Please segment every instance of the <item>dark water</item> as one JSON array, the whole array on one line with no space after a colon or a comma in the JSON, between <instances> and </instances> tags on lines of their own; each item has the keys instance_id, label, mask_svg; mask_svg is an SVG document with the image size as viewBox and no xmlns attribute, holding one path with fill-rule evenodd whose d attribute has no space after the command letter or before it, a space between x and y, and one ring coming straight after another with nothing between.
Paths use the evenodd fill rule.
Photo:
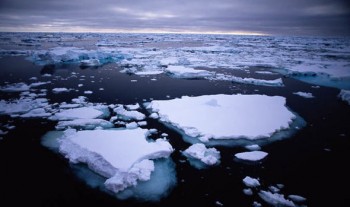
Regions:
<instances>
[{"instance_id":1,"label":"dark water","mask_svg":"<svg viewBox=\"0 0 350 207\"><path fill-rule=\"evenodd\" d=\"M169 133L170 142L176 150L172 155L176 167L178 183L169 196L156 203L131 200L121 201L97 189L92 189L75 176L70 165L66 159L41 146L40 139L48 131L54 129L55 123L38 119L15 119L0 115L0 124L12 121L16 128L3 137L0 143L0 206L30 205L39 206L64 206L75 205L108 206L214 206L217 200L227 206L251 206L254 200L263 203L256 193L252 196L245 196L242 191L245 187L242 180L245 176L260 177L261 189L266 190L268 186L281 183L285 185L281 192L286 195L295 194L307 197L307 206L346 206L350 199L348 192L343 189L350 185L349 155L350 143L350 107L337 98L338 89L322 87L314 88L309 85L290 78L282 77L285 87L269 87L239 84L223 81L193 80L176 79L161 75L145 77L123 74L115 64L106 65L101 68L92 68L82 69L75 65L48 66L44 67L36 66L20 57L8 57L0 59L0 84L24 81L30 83L29 78L35 76L40 81L52 80L51 84L38 87L48 89L47 97L51 103L69 102L73 98L83 95L85 90L92 90L93 94L87 96L90 102L101 102L109 104L131 104L136 102L143 103L143 99L170 99L185 95L232 94L236 93L278 95L286 97L288 107L305 119L308 125L290 138L264 146L263 150L269 153L268 158L257 164L250 164L233 161L234 153L245 151L242 147L231 148L217 147L222 157L220 165L206 170L197 170L190 166L180 152L188 147L179 134L165 127L154 120L147 119L147 128L156 128L161 132ZM80 90L57 94L52 94L51 89L56 87L74 88ZM291 94L298 91L312 92L315 99L307 99ZM272 75L266 75L241 72L240 76L268 78ZM15 98L17 94L0 93L1 99ZM40 77L44 73L52 73L52 77ZM77 77L72 77L71 72L75 72ZM77 87L81 82L84 87ZM257 68L250 68L251 72ZM274 74L274 78L281 77ZM150 79L157 78L156 82ZM103 91L98 90L102 87Z\"/></svg>"}]
</instances>

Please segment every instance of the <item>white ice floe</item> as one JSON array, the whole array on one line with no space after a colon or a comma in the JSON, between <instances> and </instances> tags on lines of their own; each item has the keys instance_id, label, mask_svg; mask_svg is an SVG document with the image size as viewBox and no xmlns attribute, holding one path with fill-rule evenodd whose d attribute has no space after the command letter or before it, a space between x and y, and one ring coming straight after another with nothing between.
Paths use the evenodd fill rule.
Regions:
<instances>
[{"instance_id":1,"label":"white ice floe","mask_svg":"<svg viewBox=\"0 0 350 207\"><path fill-rule=\"evenodd\" d=\"M38 109L33 109L30 111L24 114L20 115L20 117L25 118L42 118L51 116L53 114L46 112L47 111L43 108L36 108Z\"/></svg>"},{"instance_id":2,"label":"white ice floe","mask_svg":"<svg viewBox=\"0 0 350 207\"><path fill-rule=\"evenodd\" d=\"M205 70L197 70L195 69L182 66L177 66L169 65L165 70L165 72L171 76L178 78L204 78L213 76L215 73Z\"/></svg>"},{"instance_id":3,"label":"white ice floe","mask_svg":"<svg viewBox=\"0 0 350 207\"><path fill-rule=\"evenodd\" d=\"M270 71L255 71L255 73L260 74L265 74L270 75L277 74Z\"/></svg>"},{"instance_id":4,"label":"white ice floe","mask_svg":"<svg viewBox=\"0 0 350 207\"><path fill-rule=\"evenodd\" d=\"M70 129L65 131L63 136L59 139L59 151L64 155L73 163L86 163L90 169L106 178L105 187L111 191L117 193L129 187L137 185L139 181L146 181L150 179L151 174L154 169L154 163L151 159L166 158L173 152L173 148L167 141L160 139L150 143L146 139L147 130L138 128L130 130L125 129L107 130L77 131Z\"/></svg>"},{"instance_id":5,"label":"white ice floe","mask_svg":"<svg viewBox=\"0 0 350 207\"><path fill-rule=\"evenodd\" d=\"M149 118L156 119L160 118L159 117L157 113L151 113L149 116Z\"/></svg>"},{"instance_id":6,"label":"white ice floe","mask_svg":"<svg viewBox=\"0 0 350 207\"><path fill-rule=\"evenodd\" d=\"M52 83L50 82L52 81L48 81L44 82L38 82L32 83L28 86L31 87L38 87L44 85Z\"/></svg>"},{"instance_id":7,"label":"white ice floe","mask_svg":"<svg viewBox=\"0 0 350 207\"><path fill-rule=\"evenodd\" d=\"M115 108L114 107L114 112L117 113L118 118L125 121L136 120L140 121L146 118L146 116L140 112L136 111L129 111L125 110L123 106L119 106Z\"/></svg>"},{"instance_id":8,"label":"white ice floe","mask_svg":"<svg viewBox=\"0 0 350 207\"><path fill-rule=\"evenodd\" d=\"M2 87L0 87L0 91L7 92L19 92L28 91L30 88L30 86L22 82L18 83L16 83L7 85Z\"/></svg>"},{"instance_id":9,"label":"white ice floe","mask_svg":"<svg viewBox=\"0 0 350 207\"><path fill-rule=\"evenodd\" d=\"M306 201L307 199L306 198L299 195L288 195L288 198L294 202L298 203L302 203Z\"/></svg>"},{"instance_id":10,"label":"white ice floe","mask_svg":"<svg viewBox=\"0 0 350 207\"><path fill-rule=\"evenodd\" d=\"M101 117L104 114L103 111L97 109L93 107L81 107L79 108L68 109L66 110L62 110L59 112L50 117L51 120L65 120L84 119L93 119Z\"/></svg>"},{"instance_id":11,"label":"white ice floe","mask_svg":"<svg viewBox=\"0 0 350 207\"><path fill-rule=\"evenodd\" d=\"M243 193L248 196L249 196L253 195L253 191L249 188L245 188L244 190L243 188Z\"/></svg>"},{"instance_id":12,"label":"white ice floe","mask_svg":"<svg viewBox=\"0 0 350 207\"><path fill-rule=\"evenodd\" d=\"M283 194L273 193L266 191L261 190L258 194L260 197L262 199L267 203L273 206L279 207L278 206L294 207L296 206L292 201L285 198Z\"/></svg>"},{"instance_id":13,"label":"white ice floe","mask_svg":"<svg viewBox=\"0 0 350 207\"><path fill-rule=\"evenodd\" d=\"M300 92L294 92L293 94L300 96L304 98L314 98L313 94L309 92L304 92L298 91Z\"/></svg>"},{"instance_id":14,"label":"white ice floe","mask_svg":"<svg viewBox=\"0 0 350 207\"><path fill-rule=\"evenodd\" d=\"M52 92L57 94L58 93L69 92L70 90L71 89L63 88L54 88L53 87Z\"/></svg>"},{"instance_id":15,"label":"white ice floe","mask_svg":"<svg viewBox=\"0 0 350 207\"><path fill-rule=\"evenodd\" d=\"M189 136L198 138L204 142L210 139L236 139L243 138L253 140L269 137L275 133L283 129L288 129L290 125L296 117L285 105L287 100L283 97L277 96L255 95L239 95L207 95L195 97L184 96L180 98L169 100L156 100L152 101L147 105L147 109L158 113L161 121L170 124L184 133Z\"/></svg>"},{"instance_id":16,"label":"white ice floe","mask_svg":"<svg viewBox=\"0 0 350 207\"><path fill-rule=\"evenodd\" d=\"M76 108L82 106L79 104L73 104L61 103L59 106L60 109L65 109Z\"/></svg>"},{"instance_id":17,"label":"white ice floe","mask_svg":"<svg viewBox=\"0 0 350 207\"><path fill-rule=\"evenodd\" d=\"M249 145L245 146L245 148L251 151L257 151L261 149L261 147L260 146L256 144L251 144L253 145Z\"/></svg>"},{"instance_id":18,"label":"white ice floe","mask_svg":"<svg viewBox=\"0 0 350 207\"><path fill-rule=\"evenodd\" d=\"M114 127L114 126L111 122L101 119L92 119L86 118L84 119L76 119L68 121L59 121L57 125L56 124L56 129L61 130L69 128L73 128L89 130L94 129L97 127L102 127L100 128L106 129Z\"/></svg>"},{"instance_id":19,"label":"white ice floe","mask_svg":"<svg viewBox=\"0 0 350 207\"><path fill-rule=\"evenodd\" d=\"M243 182L246 186L252 188L261 186L260 185L260 183L258 179L250 177L251 176L246 176L243 180Z\"/></svg>"},{"instance_id":20,"label":"white ice floe","mask_svg":"<svg viewBox=\"0 0 350 207\"><path fill-rule=\"evenodd\" d=\"M161 70L147 70L143 71L138 71L134 73L134 74L142 76L153 75L158 75L163 73L163 71Z\"/></svg>"},{"instance_id":21,"label":"white ice floe","mask_svg":"<svg viewBox=\"0 0 350 207\"><path fill-rule=\"evenodd\" d=\"M137 102L136 104L125 105L126 109L129 110L136 110L140 108L140 106Z\"/></svg>"},{"instance_id":22,"label":"white ice floe","mask_svg":"<svg viewBox=\"0 0 350 207\"><path fill-rule=\"evenodd\" d=\"M350 106L350 90L343 90L345 89L341 90L338 96L344 101L347 102Z\"/></svg>"},{"instance_id":23,"label":"white ice floe","mask_svg":"<svg viewBox=\"0 0 350 207\"><path fill-rule=\"evenodd\" d=\"M230 81L238 83L247 84L259 85L266 86L270 86L279 87L284 86L282 79L280 78L275 79L271 80L260 79L250 78L243 78L230 75L218 74L217 73L215 77L208 78L211 80L223 80Z\"/></svg>"},{"instance_id":24,"label":"white ice floe","mask_svg":"<svg viewBox=\"0 0 350 207\"><path fill-rule=\"evenodd\" d=\"M87 90L89 91L84 91L84 94L93 94L93 91Z\"/></svg>"},{"instance_id":25,"label":"white ice floe","mask_svg":"<svg viewBox=\"0 0 350 207\"><path fill-rule=\"evenodd\" d=\"M128 129L134 129L138 128L138 124L135 122L131 122L129 123L128 123L124 126Z\"/></svg>"},{"instance_id":26,"label":"white ice floe","mask_svg":"<svg viewBox=\"0 0 350 207\"><path fill-rule=\"evenodd\" d=\"M191 158L197 159L204 163L205 164L210 166L218 164L220 161L220 152L214 148L206 148L204 144L200 143L196 143L198 144L194 144L185 150L183 153L186 157Z\"/></svg>"},{"instance_id":27,"label":"white ice floe","mask_svg":"<svg viewBox=\"0 0 350 207\"><path fill-rule=\"evenodd\" d=\"M32 114L36 112L41 112L35 115L38 115L40 114L46 116L46 114L44 113L42 108L50 107L47 99L45 98L38 98L34 99L30 98L21 98L16 100L7 102L3 100L0 100L0 114L4 114L14 116L16 116L27 113L34 115ZM39 109L30 113L29 112L36 109Z\"/></svg>"},{"instance_id":28,"label":"white ice floe","mask_svg":"<svg viewBox=\"0 0 350 207\"><path fill-rule=\"evenodd\" d=\"M265 158L268 154L268 153L261 151L254 151L250 152L247 152L237 153L236 152L235 157L241 160L250 161L259 161Z\"/></svg>"},{"instance_id":29,"label":"white ice floe","mask_svg":"<svg viewBox=\"0 0 350 207\"><path fill-rule=\"evenodd\" d=\"M88 50L80 48L74 47L56 47L48 50L38 50L32 51L31 55L30 60L40 65L50 64L65 63L79 63L83 66L96 66L112 62L119 61L125 58L126 56L117 51L112 49L106 49Z\"/></svg>"},{"instance_id":30,"label":"white ice floe","mask_svg":"<svg viewBox=\"0 0 350 207\"><path fill-rule=\"evenodd\" d=\"M97 59L90 59L86 60L81 60L80 62L80 66L83 67L89 67L100 66L101 64L99 60Z\"/></svg>"}]
</instances>

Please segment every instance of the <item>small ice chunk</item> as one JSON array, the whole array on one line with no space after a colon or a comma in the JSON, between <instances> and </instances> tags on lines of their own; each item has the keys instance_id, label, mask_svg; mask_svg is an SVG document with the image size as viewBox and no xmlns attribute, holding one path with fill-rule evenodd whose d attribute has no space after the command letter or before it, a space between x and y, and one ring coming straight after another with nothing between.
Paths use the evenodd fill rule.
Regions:
<instances>
[{"instance_id":1,"label":"small ice chunk","mask_svg":"<svg viewBox=\"0 0 350 207\"><path fill-rule=\"evenodd\" d=\"M273 186L269 186L268 188L271 192L275 193L279 193L280 191L281 190L277 187Z\"/></svg>"},{"instance_id":2,"label":"small ice chunk","mask_svg":"<svg viewBox=\"0 0 350 207\"><path fill-rule=\"evenodd\" d=\"M251 152L244 152L235 154L235 157L242 160L251 161L259 161L265 158L268 154L268 153L261 151L253 151Z\"/></svg>"},{"instance_id":3,"label":"small ice chunk","mask_svg":"<svg viewBox=\"0 0 350 207\"><path fill-rule=\"evenodd\" d=\"M249 196L253 195L253 191L249 188L245 188L244 190L243 188L243 193L248 196Z\"/></svg>"},{"instance_id":4,"label":"small ice chunk","mask_svg":"<svg viewBox=\"0 0 350 207\"><path fill-rule=\"evenodd\" d=\"M255 207L262 207L262 206L259 202L255 201L254 201L252 206Z\"/></svg>"},{"instance_id":5,"label":"small ice chunk","mask_svg":"<svg viewBox=\"0 0 350 207\"><path fill-rule=\"evenodd\" d=\"M246 176L243 180L243 182L246 186L251 188L260 186L260 184L259 180L248 176Z\"/></svg>"},{"instance_id":6,"label":"small ice chunk","mask_svg":"<svg viewBox=\"0 0 350 207\"><path fill-rule=\"evenodd\" d=\"M169 135L166 133L162 133L161 136L166 137Z\"/></svg>"},{"instance_id":7,"label":"small ice chunk","mask_svg":"<svg viewBox=\"0 0 350 207\"><path fill-rule=\"evenodd\" d=\"M291 201L285 198L283 194L273 193L266 191L261 190L258 194L260 197L262 199L269 204L273 206L282 206L291 207L295 207L295 204Z\"/></svg>"},{"instance_id":8,"label":"small ice chunk","mask_svg":"<svg viewBox=\"0 0 350 207\"><path fill-rule=\"evenodd\" d=\"M123 106L119 106L119 107L114 108L114 112L116 112L118 116L119 119L126 121L134 120L138 120L138 121L142 120L146 118L146 116L140 112L136 111L129 111L125 110Z\"/></svg>"},{"instance_id":9,"label":"small ice chunk","mask_svg":"<svg viewBox=\"0 0 350 207\"><path fill-rule=\"evenodd\" d=\"M149 117L150 118L154 119L158 119L159 117L157 113L151 113Z\"/></svg>"},{"instance_id":10,"label":"small ice chunk","mask_svg":"<svg viewBox=\"0 0 350 207\"><path fill-rule=\"evenodd\" d=\"M38 82L32 83L28 86L32 87L36 87L47 84L51 83L51 81L46 81L48 82Z\"/></svg>"},{"instance_id":11,"label":"small ice chunk","mask_svg":"<svg viewBox=\"0 0 350 207\"><path fill-rule=\"evenodd\" d=\"M30 86L22 82L18 83L16 83L7 85L2 87L0 87L0 91L7 92L17 92L28 91L30 88Z\"/></svg>"},{"instance_id":12,"label":"small ice chunk","mask_svg":"<svg viewBox=\"0 0 350 207\"><path fill-rule=\"evenodd\" d=\"M294 92L293 94L306 98L314 98L313 94L308 92L304 92L298 91L300 92Z\"/></svg>"},{"instance_id":13,"label":"small ice chunk","mask_svg":"<svg viewBox=\"0 0 350 207\"><path fill-rule=\"evenodd\" d=\"M82 84L78 84L78 87L82 87L84 85Z\"/></svg>"},{"instance_id":14,"label":"small ice chunk","mask_svg":"<svg viewBox=\"0 0 350 207\"><path fill-rule=\"evenodd\" d=\"M136 110L140 108L140 106L137 102L136 104L125 105L126 109L129 110Z\"/></svg>"},{"instance_id":15,"label":"small ice chunk","mask_svg":"<svg viewBox=\"0 0 350 207\"><path fill-rule=\"evenodd\" d=\"M0 135L5 135L9 132L5 131L4 131L0 129Z\"/></svg>"},{"instance_id":16,"label":"small ice chunk","mask_svg":"<svg viewBox=\"0 0 350 207\"><path fill-rule=\"evenodd\" d=\"M147 124L147 122L145 121L139 121L141 122L137 122L138 126L146 126Z\"/></svg>"},{"instance_id":17,"label":"small ice chunk","mask_svg":"<svg viewBox=\"0 0 350 207\"><path fill-rule=\"evenodd\" d=\"M246 149L252 151L257 151L261 149L261 147L260 146L256 144L251 144L253 145L249 145L245 146Z\"/></svg>"},{"instance_id":18,"label":"small ice chunk","mask_svg":"<svg viewBox=\"0 0 350 207\"><path fill-rule=\"evenodd\" d=\"M198 144L194 144L184 151L183 154L187 157L197 159L209 166L217 164L220 162L220 152L214 148L206 148L204 144L200 143L196 143Z\"/></svg>"},{"instance_id":19,"label":"small ice chunk","mask_svg":"<svg viewBox=\"0 0 350 207\"><path fill-rule=\"evenodd\" d=\"M92 94L94 92L89 90L88 91L84 91L84 94Z\"/></svg>"},{"instance_id":20,"label":"small ice chunk","mask_svg":"<svg viewBox=\"0 0 350 207\"><path fill-rule=\"evenodd\" d=\"M86 60L82 60L80 61L80 65L83 67L90 67L97 66L101 65L100 61L97 59L90 59Z\"/></svg>"},{"instance_id":21,"label":"small ice chunk","mask_svg":"<svg viewBox=\"0 0 350 207\"><path fill-rule=\"evenodd\" d=\"M96 127L100 127L104 129L111 128L114 126L111 122L101 119L74 119L76 120L66 121L61 121L57 123L56 129L61 130L69 128L85 129L86 130L95 129Z\"/></svg>"},{"instance_id":22,"label":"small ice chunk","mask_svg":"<svg viewBox=\"0 0 350 207\"><path fill-rule=\"evenodd\" d=\"M346 90L342 89L339 94L338 97L339 97L344 101L348 103L350 106L350 90Z\"/></svg>"},{"instance_id":23,"label":"small ice chunk","mask_svg":"<svg viewBox=\"0 0 350 207\"><path fill-rule=\"evenodd\" d=\"M66 88L55 88L51 90L53 91L51 92L56 93L69 92L70 90Z\"/></svg>"},{"instance_id":24,"label":"small ice chunk","mask_svg":"<svg viewBox=\"0 0 350 207\"><path fill-rule=\"evenodd\" d=\"M299 195L288 195L288 198L294 202L298 203L302 203L306 201L307 199Z\"/></svg>"},{"instance_id":25,"label":"small ice chunk","mask_svg":"<svg viewBox=\"0 0 350 207\"><path fill-rule=\"evenodd\" d=\"M126 126L127 129L134 129L138 128L138 124L135 122L130 122L132 123L127 123Z\"/></svg>"},{"instance_id":26,"label":"small ice chunk","mask_svg":"<svg viewBox=\"0 0 350 207\"><path fill-rule=\"evenodd\" d=\"M134 80L129 80L132 82L137 82L137 80L133 79Z\"/></svg>"},{"instance_id":27,"label":"small ice chunk","mask_svg":"<svg viewBox=\"0 0 350 207\"><path fill-rule=\"evenodd\" d=\"M216 200L215 205L220 206L224 206L223 203L219 202L221 201L217 201Z\"/></svg>"}]
</instances>

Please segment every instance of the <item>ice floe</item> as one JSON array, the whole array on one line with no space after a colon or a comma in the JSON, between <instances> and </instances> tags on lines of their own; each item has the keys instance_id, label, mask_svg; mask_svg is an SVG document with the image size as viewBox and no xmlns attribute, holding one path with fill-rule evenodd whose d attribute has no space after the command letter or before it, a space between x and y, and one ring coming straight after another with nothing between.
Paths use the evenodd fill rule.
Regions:
<instances>
[{"instance_id":1,"label":"ice floe","mask_svg":"<svg viewBox=\"0 0 350 207\"><path fill-rule=\"evenodd\" d=\"M85 130L94 129L97 127L102 127L100 128L106 129L114 127L114 126L111 122L101 119L96 119L82 118L78 118L80 119L76 119L68 121L59 121L57 125L56 124L56 129L61 130L68 128L85 129Z\"/></svg>"},{"instance_id":2,"label":"ice floe","mask_svg":"<svg viewBox=\"0 0 350 207\"><path fill-rule=\"evenodd\" d=\"M267 191L261 190L258 194L260 197L262 199L269 204L273 206L279 206L294 207L296 206L292 201L285 198L284 195L276 193L272 193Z\"/></svg>"},{"instance_id":3,"label":"ice floe","mask_svg":"<svg viewBox=\"0 0 350 207\"><path fill-rule=\"evenodd\" d=\"M253 152L248 152L236 153L234 156L239 159L241 160L248 161L259 161L265 158L268 154L268 153L261 151L251 151Z\"/></svg>"},{"instance_id":4,"label":"ice floe","mask_svg":"<svg viewBox=\"0 0 350 207\"><path fill-rule=\"evenodd\" d=\"M275 79L271 80L260 79L250 78L244 78L231 75L220 74L216 74L216 76L208 78L211 80L220 80L231 81L236 83L249 84L266 86L270 86L279 87L284 86L282 79L280 78Z\"/></svg>"},{"instance_id":5,"label":"ice floe","mask_svg":"<svg viewBox=\"0 0 350 207\"><path fill-rule=\"evenodd\" d=\"M59 138L59 151L68 159L73 163L86 163L90 169L106 178L105 187L112 192L117 193L129 187L137 185L141 181L146 181L150 179L151 174L154 170L154 164L153 159L166 158L173 152L172 146L166 141L162 139L158 139L153 142L148 142L146 139L147 130L138 128L130 130L126 129L106 130L100 130L78 131L71 129L65 131L62 137Z\"/></svg>"},{"instance_id":6,"label":"ice floe","mask_svg":"<svg viewBox=\"0 0 350 207\"><path fill-rule=\"evenodd\" d=\"M125 110L123 106L119 106L115 108L114 107L114 111L117 115L118 119L125 120L123 121L137 120L139 121L145 119L146 117L145 115L140 112L134 110L132 111Z\"/></svg>"},{"instance_id":7,"label":"ice floe","mask_svg":"<svg viewBox=\"0 0 350 207\"><path fill-rule=\"evenodd\" d=\"M218 164L220 161L220 152L214 148L206 148L204 144L200 143L196 143L198 144L194 144L185 150L183 152L184 155L190 159L190 164L200 169L206 167L199 164L200 163L196 163L192 162L195 161L192 159L198 160L205 164L205 165L210 166Z\"/></svg>"},{"instance_id":8,"label":"ice floe","mask_svg":"<svg viewBox=\"0 0 350 207\"><path fill-rule=\"evenodd\" d=\"M71 90L67 88L54 88L53 87L52 92L57 94L58 93L68 92Z\"/></svg>"},{"instance_id":9,"label":"ice floe","mask_svg":"<svg viewBox=\"0 0 350 207\"><path fill-rule=\"evenodd\" d=\"M180 98L169 100L154 100L145 105L152 113L156 113L160 116L160 121L169 124L182 132L186 135L191 137L198 138L201 142L206 142L212 139L238 139L242 138L250 140L255 140L270 137L279 131L284 129L288 129L297 116L285 106L286 102L284 97L277 96L255 95L221 95L207 95L195 97L184 96Z\"/></svg>"},{"instance_id":10,"label":"ice floe","mask_svg":"<svg viewBox=\"0 0 350 207\"><path fill-rule=\"evenodd\" d=\"M306 98L314 98L313 94L308 92L304 92L298 91L300 92L294 92L293 94Z\"/></svg>"},{"instance_id":11,"label":"ice floe","mask_svg":"<svg viewBox=\"0 0 350 207\"><path fill-rule=\"evenodd\" d=\"M30 86L25 83L21 82L20 83L16 83L7 85L2 87L0 87L0 91L7 92L19 92L28 91L30 90Z\"/></svg>"},{"instance_id":12,"label":"ice floe","mask_svg":"<svg viewBox=\"0 0 350 207\"><path fill-rule=\"evenodd\" d=\"M350 90L343 90L345 89L341 90L338 96L344 101L347 102L350 106Z\"/></svg>"},{"instance_id":13,"label":"ice floe","mask_svg":"<svg viewBox=\"0 0 350 207\"><path fill-rule=\"evenodd\" d=\"M213 76L215 73L209 71L203 70L197 70L195 69L182 66L177 66L169 65L165 70L166 73L173 77L180 78L190 78L188 79L197 78L204 78Z\"/></svg>"},{"instance_id":14,"label":"ice floe","mask_svg":"<svg viewBox=\"0 0 350 207\"><path fill-rule=\"evenodd\" d=\"M243 183L248 187L253 188L260 186L260 184L259 180L248 176L247 176L243 179Z\"/></svg>"},{"instance_id":15,"label":"ice floe","mask_svg":"<svg viewBox=\"0 0 350 207\"><path fill-rule=\"evenodd\" d=\"M65 120L84 119L93 119L98 118L104 115L104 112L93 107L79 107L81 108L77 108L62 110L61 111L56 113L52 116L49 118L52 120L60 120L58 121Z\"/></svg>"}]
</instances>

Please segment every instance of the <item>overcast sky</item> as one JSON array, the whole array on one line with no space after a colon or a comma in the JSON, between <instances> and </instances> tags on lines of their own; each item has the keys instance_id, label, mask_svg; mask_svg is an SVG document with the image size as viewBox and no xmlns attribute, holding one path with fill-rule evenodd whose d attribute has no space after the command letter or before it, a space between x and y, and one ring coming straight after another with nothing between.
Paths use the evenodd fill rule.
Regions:
<instances>
[{"instance_id":1,"label":"overcast sky","mask_svg":"<svg viewBox=\"0 0 350 207\"><path fill-rule=\"evenodd\" d=\"M202 33L206 32L241 33L256 33L276 35L350 35L350 4L348 0L220 0L55 0L0 0L0 31L44 31L67 32L189 32Z\"/></svg>"}]
</instances>

